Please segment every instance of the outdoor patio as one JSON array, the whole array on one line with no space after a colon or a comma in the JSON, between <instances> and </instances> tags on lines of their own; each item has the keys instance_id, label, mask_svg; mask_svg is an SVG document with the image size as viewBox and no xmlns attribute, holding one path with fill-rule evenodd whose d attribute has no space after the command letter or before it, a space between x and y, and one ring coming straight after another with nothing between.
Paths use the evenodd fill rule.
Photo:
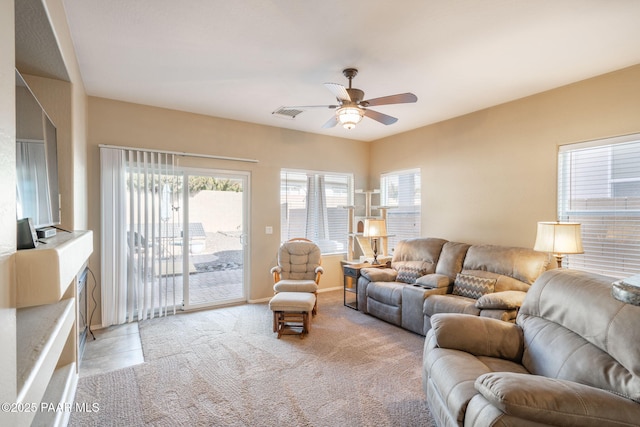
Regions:
<instances>
[{"instance_id":1,"label":"outdoor patio","mask_svg":"<svg viewBox=\"0 0 640 427\"><path fill-rule=\"evenodd\" d=\"M189 255L189 306L204 304L220 304L244 298L243 289L243 254L239 234L235 232L218 232L214 233L206 233L206 240L204 253ZM168 301L173 301L175 295L175 307L182 307L183 298L182 251L174 251L173 256L164 260L153 282L160 282L161 289L166 289Z\"/></svg>"}]
</instances>

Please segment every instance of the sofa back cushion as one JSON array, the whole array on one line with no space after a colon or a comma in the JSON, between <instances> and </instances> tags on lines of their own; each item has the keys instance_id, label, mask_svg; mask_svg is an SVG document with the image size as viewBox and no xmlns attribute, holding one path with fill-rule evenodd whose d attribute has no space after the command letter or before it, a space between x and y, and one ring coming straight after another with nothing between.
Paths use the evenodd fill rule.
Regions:
<instances>
[{"instance_id":1,"label":"sofa back cushion","mask_svg":"<svg viewBox=\"0 0 640 427\"><path fill-rule=\"evenodd\" d=\"M449 241L444 244L436 268L436 273L448 276L452 284L457 274L461 272L463 263L466 253L470 246L469 244Z\"/></svg>"},{"instance_id":2,"label":"sofa back cushion","mask_svg":"<svg viewBox=\"0 0 640 427\"><path fill-rule=\"evenodd\" d=\"M551 254L536 251L526 248L510 247L491 245L473 245L467 250L462 269L464 273L479 276L479 270L494 274L482 275L491 278L497 278L495 292L514 290L527 291L531 284L544 272L557 266L557 262Z\"/></svg>"},{"instance_id":3,"label":"sofa back cushion","mask_svg":"<svg viewBox=\"0 0 640 427\"><path fill-rule=\"evenodd\" d=\"M589 273L565 269L557 269L545 273L537 280L528 292L515 323L521 326L524 334L525 350L523 356L523 364L532 374L573 381L611 391L640 402L640 307L620 302L611 296L612 284L616 279Z\"/></svg>"},{"instance_id":4,"label":"sofa back cushion","mask_svg":"<svg viewBox=\"0 0 640 427\"><path fill-rule=\"evenodd\" d=\"M414 238L400 241L396 246L392 260L392 268L398 271L402 268L403 270L410 269L417 269L421 275L434 273L443 246L447 241L443 239L433 238Z\"/></svg>"}]
</instances>

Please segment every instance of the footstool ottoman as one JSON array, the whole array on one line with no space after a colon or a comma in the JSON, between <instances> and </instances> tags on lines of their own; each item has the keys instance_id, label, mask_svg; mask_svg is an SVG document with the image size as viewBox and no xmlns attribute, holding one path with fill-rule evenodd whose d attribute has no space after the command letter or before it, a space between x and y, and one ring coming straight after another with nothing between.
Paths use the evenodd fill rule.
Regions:
<instances>
[{"instance_id":1,"label":"footstool ottoman","mask_svg":"<svg viewBox=\"0 0 640 427\"><path fill-rule=\"evenodd\" d=\"M278 339L284 334L299 334L301 339L310 331L310 322L309 315L313 309L316 301L316 297L313 293L301 292L280 292L273 297L269 302L269 306L273 313L273 331L278 333Z\"/></svg>"}]
</instances>

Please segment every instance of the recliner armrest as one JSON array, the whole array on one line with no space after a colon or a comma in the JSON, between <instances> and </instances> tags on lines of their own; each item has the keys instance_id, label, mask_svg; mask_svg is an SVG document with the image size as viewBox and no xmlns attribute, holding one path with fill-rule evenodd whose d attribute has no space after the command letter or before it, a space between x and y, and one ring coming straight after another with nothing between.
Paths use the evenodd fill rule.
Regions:
<instances>
[{"instance_id":1,"label":"recliner armrest","mask_svg":"<svg viewBox=\"0 0 640 427\"><path fill-rule=\"evenodd\" d=\"M451 284L451 280L448 276L441 274L428 274L420 277L416 280L416 284L425 288L440 288L447 287Z\"/></svg>"},{"instance_id":2,"label":"recliner armrest","mask_svg":"<svg viewBox=\"0 0 640 427\"><path fill-rule=\"evenodd\" d=\"M397 276L397 270L390 268L370 268L362 268L360 271L361 276L364 277L371 282L394 282Z\"/></svg>"},{"instance_id":3,"label":"recliner armrest","mask_svg":"<svg viewBox=\"0 0 640 427\"><path fill-rule=\"evenodd\" d=\"M451 313L439 313L433 315L430 319L434 336L436 340L438 347L459 350L478 356L484 356L495 357L519 362L522 357L524 344L523 333L519 326L494 319L465 314Z\"/></svg>"},{"instance_id":4,"label":"recliner armrest","mask_svg":"<svg viewBox=\"0 0 640 427\"><path fill-rule=\"evenodd\" d=\"M488 309L511 310L520 308L526 296L526 292L520 291L503 291L501 292L489 293L482 296L476 301L475 306L480 309Z\"/></svg>"},{"instance_id":5,"label":"recliner armrest","mask_svg":"<svg viewBox=\"0 0 640 427\"><path fill-rule=\"evenodd\" d=\"M600 427L608 421L618 423L615 425L636 425L640 419L640 404L624 397L596 388L570 381L533 375L503 372L493 372L479 376L476 380L474 386L490 403L508 415L552 425L575 425Z\"/></svg>"}]
</instances>

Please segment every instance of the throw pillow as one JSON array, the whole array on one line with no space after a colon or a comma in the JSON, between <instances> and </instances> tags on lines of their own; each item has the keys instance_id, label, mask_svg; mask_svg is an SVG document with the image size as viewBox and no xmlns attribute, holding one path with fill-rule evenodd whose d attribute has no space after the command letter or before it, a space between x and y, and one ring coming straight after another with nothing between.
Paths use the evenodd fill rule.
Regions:
<instances>
[{"instance_id":1,"label":"throw pillow","mask_svg":"<svg viewBox=\"0 0 640 427\"><path fill-rule=\"evenodd\" d=\"M427 272L424 268L408 266L403 266L399 268L397 277L396 281L405 283L410 284L415 284L417 279L425 274Z\"/></svg>"},{"instance_id":2,"label":"throw pillow","mask_svg":"<svg viewBox=\"0 0 640 427\"><path fill-rule=\"evenodd\" d=\"M497 280L495 279L484 278L458 273L454 282L452 294L470 298L477 299L486 294L494 292L494 291Z\"/></svg>"}]
</instances>

